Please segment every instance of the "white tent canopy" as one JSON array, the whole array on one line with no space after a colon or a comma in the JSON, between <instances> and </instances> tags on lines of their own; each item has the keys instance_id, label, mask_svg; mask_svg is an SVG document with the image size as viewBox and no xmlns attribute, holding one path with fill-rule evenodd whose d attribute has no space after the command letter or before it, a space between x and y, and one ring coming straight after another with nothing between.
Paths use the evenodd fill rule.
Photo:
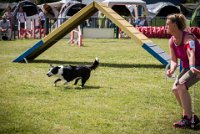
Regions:
<instances>
[{"instance_id":1,"label":"white tent canopy","mask_svg":"<svg viewBox=\"0 0 200 134\"><path fill-rule=\"evenodd\" d=\"M177 7L173 4L169 2L157 2L159 3L152 4L148 4L147 6L149 14L149 17L152 18L153 18L158 15L160 11L164 8L165 8L164 12L166 13L164 14L170 14L180 12L179 8ZM165 15L164 17L166 17Z\"/></svg>"},{"instance_id":2,"label":"white tent canopy","mask_svg":"<svg viewBox=\"0 0 200 134\"><path fill-rule=\"evenodd\" d=\"M101 2L112 8L113 6L118 5L125 5L130 11L132 14L134 11L134 15L137 19L139 15L139 11L138 6L142 6L144 12L143 12L145 16L149 15L146 13L148 13L146 5L146 4L147 3L142 0L105 0Z\"/></svg>"},{"instance_id":3,"label":"white tent canopy","mask_svg":"<svg viewBox=\"0 0 200 134\"><path fill-rule=\"evenodd\" d=\"M146 6L146 2L145 2L141 0L105 0L101 3L104 3L110 7L112 7L114 5L139 5Z\"/></svg>"}]
</instances>

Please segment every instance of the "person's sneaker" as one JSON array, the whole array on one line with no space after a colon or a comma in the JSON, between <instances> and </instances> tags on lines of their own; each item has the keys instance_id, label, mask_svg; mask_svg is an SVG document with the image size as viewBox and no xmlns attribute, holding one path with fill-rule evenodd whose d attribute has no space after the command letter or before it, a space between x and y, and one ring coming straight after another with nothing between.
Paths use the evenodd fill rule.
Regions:
<instances>
[{"instance_id":1,"label":"person's sneaker","mask_svg":"<svg viewBox=\"0 0 200 134\"><path fill-rule=\"evenodd\" d=\"M173 127L178 128L184 128L192 126L191 125L191 118L190 120L187 116L183 116L181 120L177 122L176 121L173 125Z\"/></svg>"},{"instance_id":2,"label":"person's sneaker","mask_svg":"<svg viewBox=\"0 0 200 134\"><path fill-rule=\"evenodd\" d=\"M191 126L193 123L193 127L195 127L200 121L197 115L194 114L193 117L194 115L194 122L191 118Z\"/></svg>"}]
</instances>

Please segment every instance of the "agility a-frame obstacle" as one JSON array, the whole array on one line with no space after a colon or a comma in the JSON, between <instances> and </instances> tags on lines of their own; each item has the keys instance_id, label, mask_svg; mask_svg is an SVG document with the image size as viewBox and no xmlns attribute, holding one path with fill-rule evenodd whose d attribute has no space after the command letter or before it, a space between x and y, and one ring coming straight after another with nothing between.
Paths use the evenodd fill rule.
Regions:
<instances>
[{"instance_id":1,"label":"agility a-frame obstacle","mask_svg":"<svg viewBox=\"0 0 200 134\"><path fill-rule=\"evenodd\" d=\"M169 63L170 58L168 54L152 42L151 40L141 33L129 23L113 10L104 4L95 2L92 2L92 3L82 9L65 22L59 27L42 39L38 42L32 47L26 51L21 55L14 60L12 61L15 62L23 62L28 60L32 60L34 59L53 45L80 24L91 16L98 11L100 11L108 18L127 34L130 37L139 44L147 51L163 64L166 65Z\"/></svg>"}]
</instances>

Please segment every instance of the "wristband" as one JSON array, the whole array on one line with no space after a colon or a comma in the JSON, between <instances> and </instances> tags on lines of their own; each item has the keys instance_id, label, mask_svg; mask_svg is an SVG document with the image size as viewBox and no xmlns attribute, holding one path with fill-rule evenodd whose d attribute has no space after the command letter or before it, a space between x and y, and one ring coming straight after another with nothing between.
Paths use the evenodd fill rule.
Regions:
<instances>
[{"instance_id":1,"label":"wristband","mask_svg":"<svg viewBox=\"0 0 200 134\"><path fill-rule=\"evenodd\" d=\"M194 65L190 65L190 69L191 69L196 67Z\"/></svg>"}]
</instances>

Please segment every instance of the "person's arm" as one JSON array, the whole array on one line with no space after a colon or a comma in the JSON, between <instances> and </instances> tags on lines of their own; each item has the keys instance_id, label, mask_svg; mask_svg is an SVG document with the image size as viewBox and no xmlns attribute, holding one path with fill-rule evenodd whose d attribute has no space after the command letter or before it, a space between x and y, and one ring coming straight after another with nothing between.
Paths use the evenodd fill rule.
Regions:
<instances>
[{"instance_id":1,"label":"person's arm","mask_svg":"<svg viewBox=\"0 0 200 134\"><path fill-rule=\"evenodd\" d=\"M200 70L199 70L195 68L193 68L193 72L200 75Z\"/></svg>"},{"instance_id":2,"label":"person's arm","mask_svg":"<svg viewBox=\"0 0 200 134\"><path fill-rule=\"evenodd\" d=\"M0 19L0 29L2 32L2 21Z\"/></svg>"},{"instance_id":3,"label":"person's arm","mask_svg":"<svg viewBox=\"0 0 200 134\"><path fill-rule=\"evenodd\" d=\"M189 34L186 38L185 42L185 46L187 50L187 53L189 61L190 70L194 73L195 63L195 39L190 35Z\"/></svg>"},{"instance_id":4,"label":"person's arm","mask_svg":"<svg viewBox=\"0 0 200 134\"><path fill-rule=\"evenodd\" d=\"M42 20L42 13L40 11L38 15L40 20Z\"/></svg>"},{"instance_id":5,"label":"person's arm","mask_svg":"<svg viewBox=\"0 0 200 134\"><path fill-rule=\"evenodd\" d=\"M177 65L177 58L173 49L170 47L170 56L171 60L170 63L170 67L171 73L174 73L175 69L176 71Z\"/></svg>"},{"instance_id":6,"label":"person's arm","mask_svg":"<svg viewBox=\"0 0 200 134\"><path fill-rule=\"evenodd\" d=\"M170 54L170 59L171 57L170 64L170 69L167 70L167 76L171 77L174 72L175 72L177 65L177 58L173 49L171 45L171 40L170 38L169 44L170 48L169 46Z\"/></svg>"},{"instance_id":7,"label":"person's arm","mask_svg":"<svg viewBox=\"0 0 200 134\"><path fill-rule=\"evenodd\" d=\"M27 15L26 12L23 12L25 19L27 19Z\"/></svg>"},{"instance_id":8,"label":"person's arm","mask_svg":"<svg viewBox=\"0 0 200 134\"><path fill-rule=\"evenodd\" d=\"M8 25L7 28L8 29L12 28L11 27L10 20L7 20Z\"/></svg>"}]
</instances>

